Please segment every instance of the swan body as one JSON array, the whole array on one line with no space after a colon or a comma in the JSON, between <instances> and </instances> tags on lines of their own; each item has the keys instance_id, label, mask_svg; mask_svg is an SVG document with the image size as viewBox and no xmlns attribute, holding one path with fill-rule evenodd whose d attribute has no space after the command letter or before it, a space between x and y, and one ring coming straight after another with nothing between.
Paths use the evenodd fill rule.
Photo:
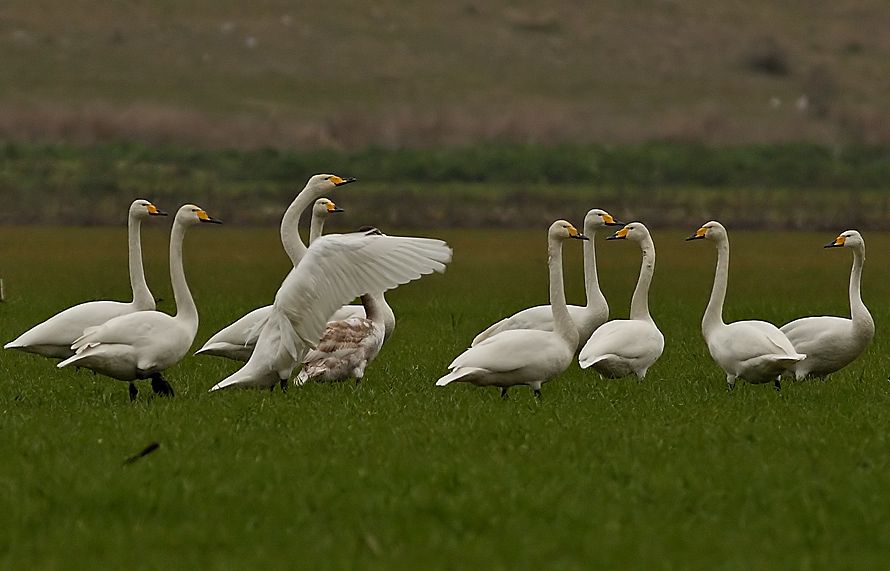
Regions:
<instances>
[{"instance_id":1,"label":"swan body","mask_svg":"<svg viewBox=\"0 0 890 571\"><path fill-rule=\"evenodd\" d=\"M771 323L756 320L740 321L727 324L723 322L722 314L728 279L729 255L729 243L727 231L720 223L712 221L705 224L686 240L710 239L716 242L718 256L713 289L702 322L702 332L712 357L726 374L727 385L732 390L738 377L754 384L772 382L778 390L782 373L793 369L795 364L804 359L807 355L798 353L785 335Z\"/></svg>"},{"instance_id":2,"label":"swan body","mask_svg":"<svg viewBox=\"0 0 890 571\"><path fill-rule=\"evenodd\" d=\"M585 285L587 306L568 305L567 307L573 321L577 327L579 335L579 343L586 341L594 330L608 319L609 308L606 300L599 287L595 254L594 238L598 229L608 226L621 226L609 213L599 209L592 209L585 215L583 234L590 239L584 243L584 265ZM549 305L542 305L523 310L492 325L480 333L473 340L470 346L475 346L497 334L506 331L532 329L546 331L553 331L553 314Z\"/></svg>"},{"instance_id":3,"label":"swan body","mask_svg":"<svg viewBox=\"0 0 890 571\"><path fill-rule=\"evenodd\" d=\"M381 235L376 229L361 232L323 236L311 244L304 259L285 279L276 295L272 310L261 330L253 354L242 368L212 387L211 391L237 386L272 388L278 382L284 387L294 368L304 360L307 349L316 347L324 334L331 316L346 302L370 291L382 292L434 272L442 272L451 259L451 249L441 240Z\"/></svg>"},{"instance_id":4,"label":"swan body","mask_svg":"<svg viewBox=\"0 0 890 571\"><path fill-rule=\"evenodd\" d=\"M839 370L852 362L866 349L873 339L875 331L873 318L862 301L860 289L861 275L865 257L865 243L860 233L854 230L848 230L839 235L834 241L824 247L847 247L852 249L854 259L850 277L849 292L851 319L831 316L817 316L798 319L785 325L781 329L797 351L806 354L806 358L795 364L793 371L797 380L809 377L823 377Z\"/></svg>"},{"instance_id":5,"label":"swan body","mask_svg":"<svg viewBox=\"0 0 890 571\"><path fill-rule=\"evenodd\" d=\"M338 187L354 182L353 178L344 179L335 175L319 174L310 178L306 185L289 206L282 217L280 231L282 244L294 268L299 264L306 251L306 247L301 240L298 230L299 218L305 209L312 205L312 214L309 240L310 244L318 237L322 235L324 223L329 214L344 211L322 195ZM247 361L251 355L261 329L271 311L271 305L251 311L212 336L195 354L218 356L240 361ZM349 306L341 315L348 316L364 316L364 308L360 306Z\"/></svg>"},{"instance_id":6,"label":"swan body","mask_svg":"<svg viewBox=\"0 0 890 571\"><path fill-rule=\"evenodd\" d=\"M172 388L162 376L163 371L179 362L188 352L198 328L198 314L185 278L182 256L182 246L186 228L201 223L218 223L197 206L188 204L181 207L175 217L170 240L170 269L177 311L175 316L152 310L140 311L114 318L99 326L88 328L72 344L75 354L56 365L60 368L72 365L87 368L115 379L130 382L130 397L135 398L137 391L132 381L151 378L153 390L158 394L172 396Z\"/></svg>"},{"instance_id":7,"label":"swan body","mask_svg":"<svg viewBox=\"0 0 890 571\"><path fill-rule=\"evenodd\" d=\"M630 319L609 321L597 328L581 350L579 356L579 363L582 368L591 367L603 376L609 378L619 378L633 374L643 380L648 370L662 354L664 347L664 337L651 317L648 306L648 293L655 267L655 248L648 229L641 223L635 222L629 224L608 238L608 240L629 239L638 242L643 254L642 266L631 304Z\"/></svg>"},{"instance_id":8,"label":"swan body","mask_svg":"<svg viewBox=\"0 0 890 571\"><path fill-rule=\"evenodd\" d=\"M130 303L113 301L91 301L71 307L35 326L4 346L7 349L15 349L40 355L51 358L64 359L74 354L71 346L75 339L81 336L86 328L97 326L117 316L155 308L155 300L148 287L144 275L141 245L141 224L144 219L154 216L166 216L148 200L138 199L130 205L128 216L129 270L133 299Z\"/></svg>"},{"instance_id":9,"label":"swan body","mask_svg":"<svg viewBox=\"0 0 890 571\"><path fill-rule=\"evenodd\" d=\"M323 381L340 381L350 378L355 378L357 383L363 379L365 369L378 355L384 343L386 328L381 307L382 294L361 296L368 317L353 317L343 320L330 320L322 337L315 348L309 351L303 361L303 366L295 381L299 386L310 380Z\"/></svg>"},{"instance_id":10,"label":"swan body","mask_svg":"<svg viewBox=\"0 0 890 571\"><path fill-rule=\"evenodd\" d=\"M573 359L578 345L578 330L566 306L562 270L562 242L568 238L588 239L565 220L558 220L551 225L548 231L548 262L550 277L550 306L553 331L535 329L516 329L503 331L472 346L452 361L448 368L450 372L437 380L436 386L445 386L453 382L465 382L481 386L500 386L505 397L508 387L527 384L539 397L542 384L567 369Z\"/></svg>"}]
</instances>

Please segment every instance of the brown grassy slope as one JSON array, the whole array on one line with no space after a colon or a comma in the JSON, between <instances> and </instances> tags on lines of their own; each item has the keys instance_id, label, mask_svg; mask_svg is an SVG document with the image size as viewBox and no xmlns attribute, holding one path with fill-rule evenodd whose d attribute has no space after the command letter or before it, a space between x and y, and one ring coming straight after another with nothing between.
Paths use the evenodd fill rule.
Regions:
<instances>
[{"instance_id":1,"label":"brown grassy slope","mask_svg":"<svg viewBox=\"0 0 890 571\"><path fill-rule=\"evenodd\" d=\"M504 140L514 142L634 142L655 138L678 138L720 143L808 139L823 142L890 142L887 95L890 90L890 10L874 1L802 2L679 0L526 3L508 1L414 2L395 0L368 2L197 1L117 2L54 0L12 0L0 4L0 137L16 139L55 138L85 142L119 137L227 146L295 145L432 145Z\"/></svg>"}]
</instances>

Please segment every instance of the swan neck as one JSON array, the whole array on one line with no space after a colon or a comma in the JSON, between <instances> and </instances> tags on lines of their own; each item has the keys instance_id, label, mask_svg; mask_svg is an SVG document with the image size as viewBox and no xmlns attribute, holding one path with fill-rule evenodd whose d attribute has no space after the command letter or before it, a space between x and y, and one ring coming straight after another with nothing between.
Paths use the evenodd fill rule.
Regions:
<instances>
[{"instance_id":1,"label":"swan neck","mask_svg":"<svg viewBox=\"0 0 890 571\"><path fill-rule=\"evenodd\" d=\"M309 241L310 245L322 235L325 222L324 216L315 214L313 211L310 224Z\"/></svg>"},{"instance_id":2,"label":"swan neck","mask_svg":"<svg viewBox=\"0 0 890 571\"><path fill-rule=\"evenodd\" d=\"M567 308L564 288L562 254L562 241L551 238L548 242L548 256L550 300L554 323L554 331L566 340L569 344L578 345L578 329L572 320Z\"/></svg>"},{"instance_id":3,"label":"swan neck","mask_svg":"<svg viewBox=\"0 0 890 571\"><path fill-rule=\"evenodd\" d=\"M385 327L384 312L382 306L385 302L381 303L380 294L363 294L360 298L365 309L366 317L375 324Z\"/></svg>"},{"instance_id":4,"label":"swan neck","mask_svg":"<svg viewBox=\"0 0 890 571\"><path fill-rule=\"evenodd\" d=\"M584 234L590 238L583 245L583 260L586 300L588 308L595 306L603 306L606 302L605 298L600 288L596 261L595 238L597 227L592 224L584 228Z\"/></svg>"},{"instance_id":5,"label":"swan neck","mask_svg":"<svg viewBox=\"0 0 890 571\"><path fill-rule=\"evenodd\" d=\"M183 264L183 245L186 228L183 224L174 223L170 240L170 272L176 307L177 312L175 318L186 323L191 327L193 336L197 331L198 323L198 313L186 280Z\"/></svg>"},{"instance_id":6,"label":"swan neck","mask_svg":"<svg viewBox=\"0 0 890 571\"><path fill-rule=\"evenodd\" d=\"M654 244L651 239L645 239L640 245L643 254L640 272L631 303L630 319L635 320L653 321L649 312L648 297L649 290L653 278L655 266L655 251Z\"/></svg>"},{"instance_id":7,"label":"swan neck","mask_svg":"<svg viewBox=\"0 0 890 571\"><path fill-rule=\"evenodd\" d=\"M141 244L141 219L131 215L128 219L128 257L129 273L134 305L141 309L154 309L155 301L149 289L145 278Z\"/></svg>"},{"instance_id":8,"label":"swan neck","mask_svg":"<svg viewBox=\"0 0 890 571\"><path fill-rule=\"evenodd\" d=\"M282 218L280 229L280 234L283 247L295 267L305 255L307 248L300 236L298 227L300 218L304 210L314 203L317 198L315 195L321 192L313 192L309 187L304 187L286 210Z\"/></svg>"},{"instance_id":9,"label":"swan neck","mask_svg":"<svg viewBox=\"0 0 890 571\"><path fill-rule=\"evenodd\" d=\"M860 327L870 325L873 330L873 321L871 316L861 298L861 278L865 257L865 247L863 245L853 249L853 262L850 279L849 288L849 295L851 311L851 317L855 327Z\"/></svg>"},{"instance_id":10,"label":"swan neck","mask_svg":"<svg viewBox=\"0 0 890 571\"><path fill-rule=\"evenodd\" d=\"M703 332L724 324L722 314L727 287L729 260L729 243L728 238L720 238L717 244L717 261L714 282L709 301L703 318L702 325Z\"/></svg>"}]
</instances>

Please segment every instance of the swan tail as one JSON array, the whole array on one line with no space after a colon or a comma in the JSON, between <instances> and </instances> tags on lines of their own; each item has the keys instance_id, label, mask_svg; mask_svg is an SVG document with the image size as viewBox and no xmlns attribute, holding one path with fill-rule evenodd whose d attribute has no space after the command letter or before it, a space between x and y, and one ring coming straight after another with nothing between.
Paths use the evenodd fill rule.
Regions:
<instances>
[{"instance_id":1,"label":"swan tail","mask_svg":"<svg viewBox=\"0 0 890 571\"><path fill-rule=\"evenodd\" d=\"M613 354L606 354L592 357L579 357L579 364L582 369L588 368L602 361L603 361L616 356Z\"/></svg>"},{"instance_id":2,"label":"swan tail","mask_svg":"<svg viewBox=\"0 0 890 571\"><path fill-rule=\"evenodd\" d=\"M258 339L253 353L243 367L211 388L211 392L235 386L254 387L271 387L281 379L288 379L295 366L301 362L305 351L303 344L290 322L283 312L273 310L266 321Z\"/></svg>"},{"instance_id":3,"label":"swan tail","mask_svg":"<svg viewBox=\"0 0 890 571\"><path fill-rule=\"evenodd\" d=\"M485 371L485 369L474 367L465 367L463 368L455 369L437 380L436 386L445 386L453 382L460 381L476 373Z\"/></svg>"}]
</instances>

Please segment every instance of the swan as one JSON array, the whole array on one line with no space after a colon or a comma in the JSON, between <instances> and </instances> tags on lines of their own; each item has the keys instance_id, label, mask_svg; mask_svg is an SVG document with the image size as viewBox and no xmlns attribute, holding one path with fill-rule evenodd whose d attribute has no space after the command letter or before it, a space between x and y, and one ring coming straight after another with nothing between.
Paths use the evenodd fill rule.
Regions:
<instances>
[{"instance_id":1,"label":"swan","mask_svg":"<svg viewBox=\"0 0 890 571\"><path fill-rule=\"evenodd\" d=\"M728 279L729 255L729 241L727 232L719 222L711 221L701 227L686 240L710 239L716 242L718 255L714 283L710 298L702 320L702 332L712 357L725 372L728 388L733 389L737 378L741 378L751 383L764 383L772 381L776 389L780 389L780 378L783 372L793 369L795 363L804 359L806 355L797 353L785 334L772 324L764 321L752 320L724 323L722 314Z\"/></svg>"},{"instance_id":2,"label":"swan","mask_svg":"<svg viewBox=\"0 0 890 571\"><path fill-rule=\"evenodd\" d=\"M310 231L310 243L321 234L326 216L331 212L342 211L335 207L329 211L321 196L333 189L354 182L354 178L344 178L328 174L319 174L311 177L303 189L295 198L283 215L280 227L281 242L294 268L299 264L307 249L300 238L298 227L300 216L305 209L313 204L313 214ZM195 354L218 356L241 361L248 360L253 350L258 333L271 311L271 306L264 306L248 313L212 336ZM362 306L351 306L352 310L346 308L338 317L342 319L363 312Z\"/></svg>"},{"instance_id":3,"label":"swan","mask_svg":"<svg viewBox=\"0 0 890 571\"><path fill-rule=\"evenodd\" d=\"M517 385L529 385L536 397L540 397L542 384L567 369L574 357L578 344L579 333L566 305L562 269L562 243L569 238L589 240L567 221L557 220L548 229L548 254L550 301L550 308L554 330L521 329L504 331L472 346L453 360L449 366L450 372L436 381L436 386L445 386L453 382L466 382L481 386L501 386L501 395L506 398L508 388Z\"/></svg>"},{"instance_id":4,"label":"swan","mask_svg":"<svg viewBox=\"0 0 890 571\"><path fill-rule=\"evenodd\" d=\"M51 358L64 359L73 355L71 344L83 334L84 329L102 324L112 318L138 311L155 309L155 300L146 283L143 266L141 243L141 224L144 219L154 216L166 216L165 212L160 211L155 205L145 199L136 199L130 206L128 214L128 249L130 282L134 300L128 303L112 301L93 301L80 304L67 309L28 330L16 339L4 345L4 349L17 349Z\"/></svg>"},{"instance_id":5,"label":"swan","mask_svg":"<svg viewBox=\"0 0 890 571\"><path fill-rule=\"evenodd\" d=\"M579 361L581 368L592 367L604 377L620 378L634 373L640 380L644 379L648 369L656 362L663 352L664 338L650 315L648 304L648 294L655 267L655 248L648 229L640 222L632 222L606 239L609 240L628 239L638 243L643 255L641 269L631 304L629 320L613 320L603 324L595 330L580 352Z\"/></svg>"},{"instance_id":6,"label":"swan","mask_svg":"<svg viewBox=\"0 0 890 571\"><path fill-rule=\"evenodd\" d=\"M56 365L61 368L71 365L83 367L116 379L129 382L129 392L131 400L135 399L138 392L132 381L150 378L153 391L161 396L173 396L172 388L162 375L163 371L179 362L188 352L198 328L198 313L187 284L183 266L182 247L186 228L202 223L219 223L198 206L187 204L179 209L175 217L170 238L170 271L177 312L175 316L152 310L140 311L116 317L98 326L86 329L72 344L75 354Z\"/></svg>"},{"instance_id":7,"label":"swan","mask_svg":"<svg viewBox=\"0 0 890 571\"><path fill-rule=\"evenodd\" d=\"M606 226L623 226L622 222L617 222L609 213L600 209L592 209L586 215L584 220L583 235L590 239L584 244L584 271L587 306L568 305L568 310L579 332L579 344L587 340L593 331L608 319L609 308L606 300L599 287L597 271L594 238L597 230ZM476 346L500 332L521 329L531 329L547 331L553 331L553 314L549 305L542 305L523 310L492 325L480 333L473 340L470 346Z\"/></svg>"},{"instance_id":8,"label":"swan","mask_svg":"<svg viewBox=\"0 0 890 571\"><path fill-rule=\"evenodd\" d=\"M361 299L367 317L353 317L343 320L332 320L328 322L325 331L316 348L310 350L303 361L303 366L295 381L298 386L311 380L322 381L341 381L353 377L358 385L363 378L366 367L377 357L384 343L386 332L386 324L383 310L381 306L382 294L377 295L363 295Z\"/></svg>"},{"instance_id":9,"label":"swan","mask_svg":"<svg viewBox=\"0 0 890 571\"><path fill-rule=\"evenodd\" d=\"M865 243L860 233L854 230L846 230L824 248L844 247L851 248L853 252L853 262L849 285L849 296L851 312L851 319L829 316L806 317L790 322L781 328L796 350L807 355L805 359L795 364L793 371L798 381L808 376L824 377L848 365L866 349L874 337L875 327L872 317L861 299L860 288L861 275L865 257Z\"/></svg>"},{"instance_id":10,"label":"swan","mask_svg":"<svg viewBox=\"0 0 890 571\"><path fill-rule=\"evenodd\" d=\"M277 382L284 387L293 370L304 358L307 348L315 347L323 335L330 317L344 303L368 292L382 292L436 271L443 272L452 255L451 248L441 240L381 235L375 228L360 232L323 236L310 246L304 259L285 279L277 292L272 310L262 328L253 353L243 367L209 389L214 391L235 386L273 388Z\"/></svg>"}]
</instances>

